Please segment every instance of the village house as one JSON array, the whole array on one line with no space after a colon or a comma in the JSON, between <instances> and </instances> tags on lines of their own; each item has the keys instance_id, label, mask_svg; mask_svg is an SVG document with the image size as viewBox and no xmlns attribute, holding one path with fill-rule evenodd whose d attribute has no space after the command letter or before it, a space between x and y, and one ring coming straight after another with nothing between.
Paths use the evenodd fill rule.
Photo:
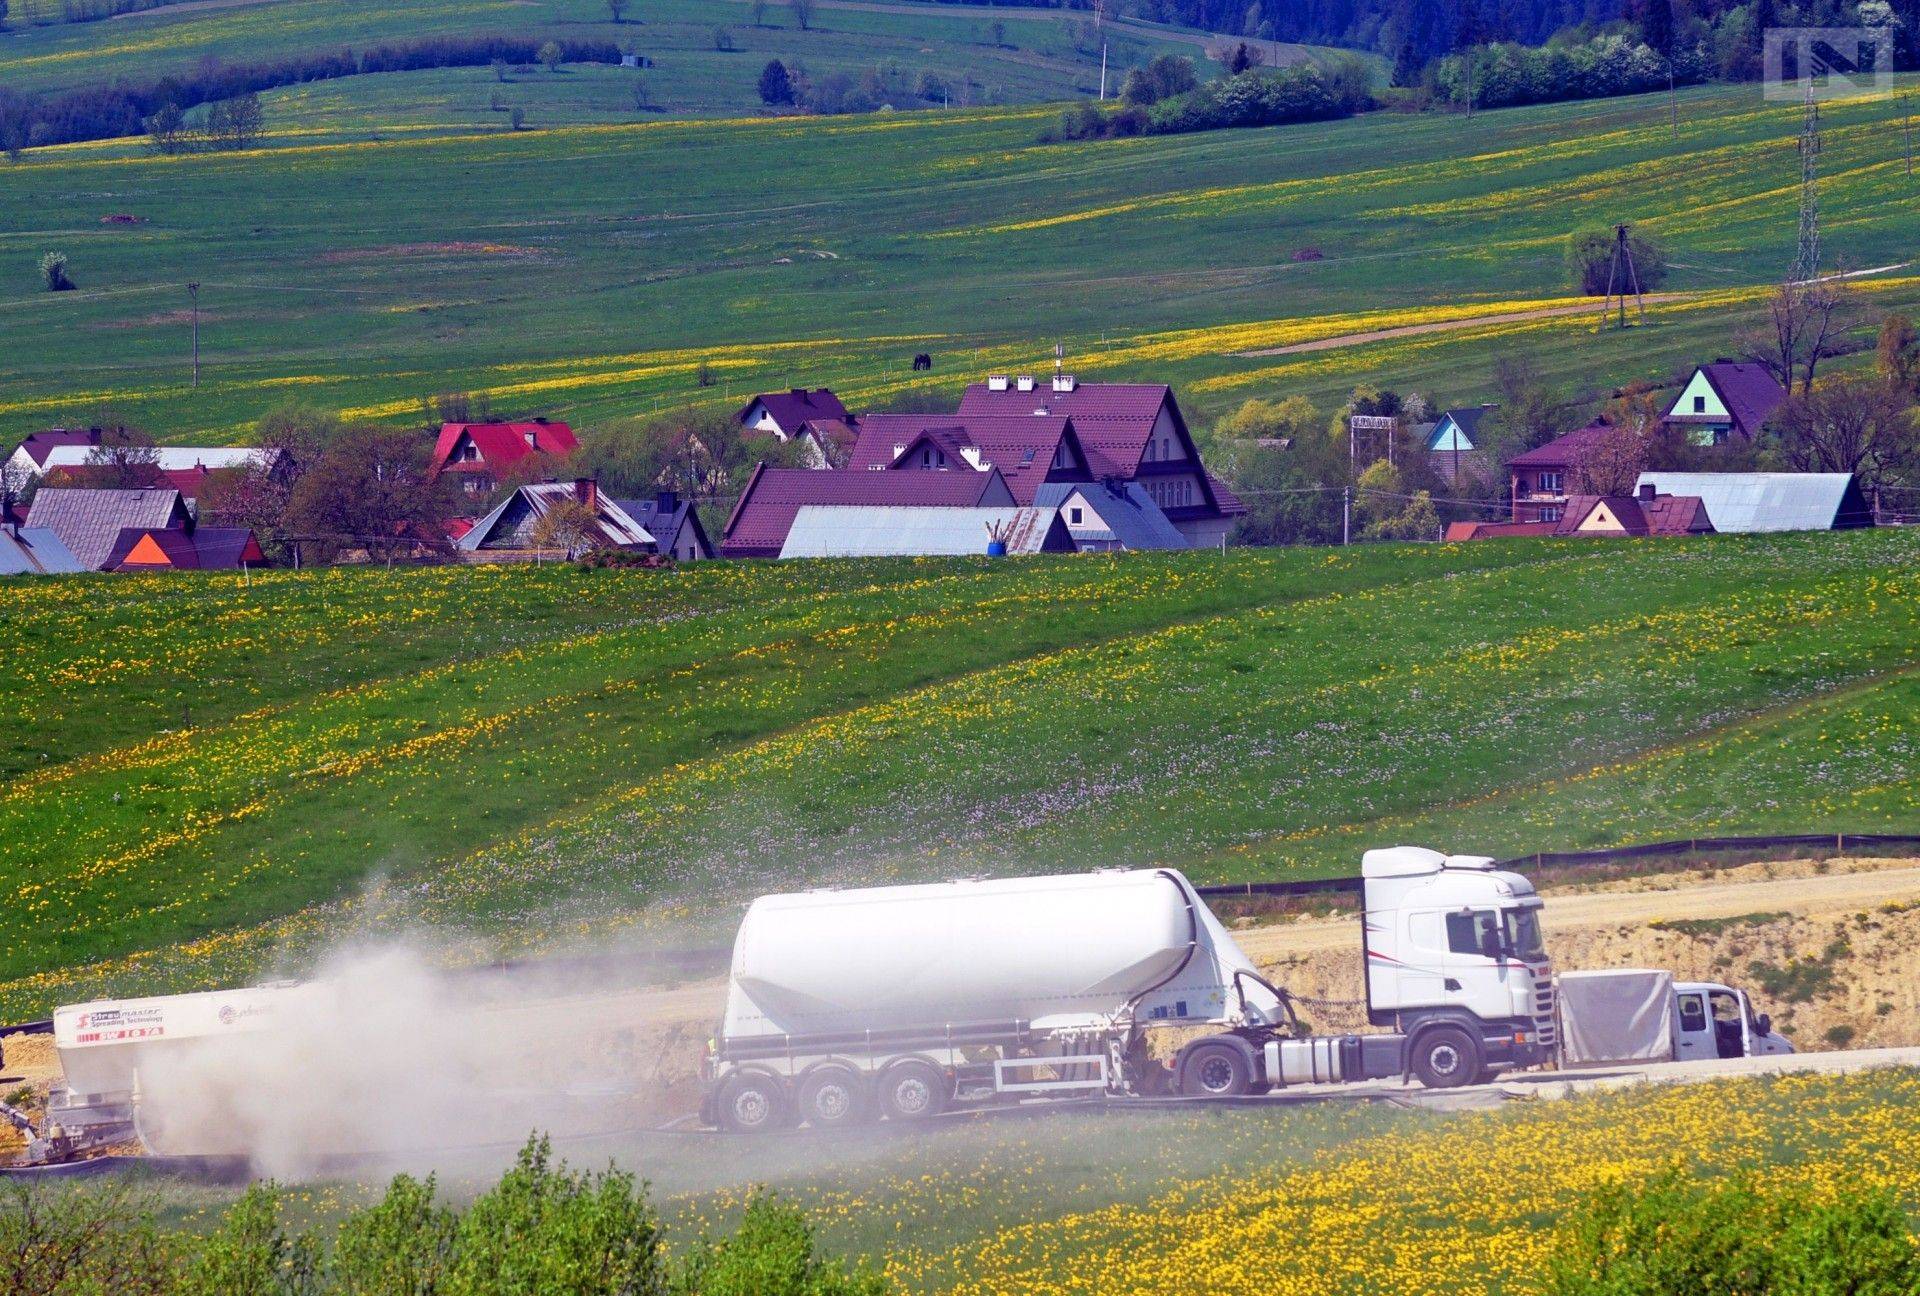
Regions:
<instances>
[{"instance_id":1,"label":"village house","mask_svg":"<svg viewBox=\"0 0 1920 1296\"><path fill-rule=\"evenodd\" d=\"M1613 430L1608 424L1597 421L1509 459L1507 464L1511 486L1511 521L1516 522L1559 522L1572 496L1595 493L1586 468L1588 458Z\"/></svg>"},{"instance_id":2,"label":"village house","mask_svg":"<svg viewBox=\"0 0 1920 1296\"><path fill-rule=\"evenodd\" d=\"M779 556L784 559L806 557L1011 555L1076 552L1077 547L1058 509L1014 506L978 507L839 505L804 505L798 509Z\"/></svg>"},{"instance_id":3,"label":"village house","mask_svg":"<svg viewBox=\"0 0 1920 1296\"><path fill-rule=\"evenodd\" d=\"M28 527L10 501L0 498L0 576L70 574L86 570L51 529Z\"/></svg>"},{"instance_id":4,"label":"village house","mask_svg":"<svg viewBox=\"0 0 1920 1296\"><path fill-rule=\"evenodd\" d=\"M1787 398L1786 390L1766 367L1756 363L1739 363L1723 358L1697 368L1663 415L1664 424L1681 428L1692 443L1701 446L1720 445L1732 440L1751 442L1760 433L1766 421Z\"/></svg>"},{"instance_id":5,"label":"village house","mask_svg":"<svg viewBox=\"0 0 1920 1296\"><path fill-rule=\"evenodd\" d=\"M981 471L900 471L775 469L763 463L755 467L722 533L720 551L727 558L779 558L801 508L808 506L858 506L884 508L953 508L970 509L1017 506L1017 502L998 468Z\"/></svg>"},{"instance_id":6,"label":"village house","mask_svg":"<svg viewBox=\"0 0 1920 1296\"><path fill-rule=\"evenodd\" d=\"M547 557L571 557L593 548L613 548L645 553L658 552L656 537L628 510L626 503L604 494L593 480L581 479L575 481L534 483L517 487L488 513L477 520L455 540L456 552L469 561L501 561ZM560 505L578 502L591 512L592 523L564 542L551 535L543 535L543 524Z\"/></svg>"},{"instance_id":7,"label":"village house","mask_svg":"<svg viewBox=\"0 0 1920 1296\"><path fill-rule=\"evenodd\" d=\"M555 467L578 449L579 441L568 424L544 419L516 422L443 422L433 454L433 474L451 473L465 495L486 496L497 490L510 471L522 477L551 476L544 469Z\"/></svg>"},{"instance_id":8,"label":"village house","mask_svg":"<svg viewBox=\"0 0 1920 1296\"><path fill-rule=\"evenodd\" d=\"M806 466L821 470L844 465L858 433L849 411L830 388L809 389L797 388L782 392L756 394L736 414L736 420L747 432L767 435L782 443L799 442L804 448Z\"/></svg>"},{"instance_id":9,"label":"village house","mask_svg":"<svg viewBox=\"0 0 1920 1296\"><path fill-rule=\"evenodd\" d=\"M1638 475L1639 490L1699 497L1715 531L1737 533L1866 528L1875 525L1874 511L1853 473L1732 472L1728 473L1648 471Z\"/></svg>"},{"instance_id":10,"label":"village house","mask_svg":"<svg viewBox=\"0 0 1920 1296\"><path fill-rule=\"evenodd\" d=\"M979 472L998 469L1019 505L1030 506L1041 486L1050 482L1092 482L1093 474L1070 417L1060 415L1034 416L987 415L967 418L951 415L886 414L869 414L858 421L859 435L847 467L856 470L962 471Z\"/></svg>"},{"instance_id":11,"label":"village house","mask_svg":"<svg viewBox=\"0 0 1920 1296\"><path fill-rule=\"evenodd\" d=\"M264 553L250 528L198 527L178 491L168 487L125 489L45 486L36 491L26 519L26 530L44 530L54 535L84 571L129 571L186 568L199 570L222 569L267 565Z\"/></svg>"},{"instance_id":12,"label":"village house","mask_svg":"<svg viewBox=\"0 0 1920 1296\"><path fill-rule=\"evenodd\" d=\"M1077 549L1084 552L1187 548L1189 543L1138 483L1109 478L1090 483L1046 482L1035 492L1034 503L1039 507L1058 509Z\"/></svg>"},{"instance_id":13,"label":"village house","mask_svg":"<svg viewBox=\"0 0 1920 1296\"><path fill-rule=\"evenodd\" d=\"M1487 452L1480 445L1480 425L1485 418L1497 410L1498 405L1484 405L1446 410L1426 434L1424 443L1429 465L1437 476L1450 486L1458 486L1464 481L1483 480L1490 469Z\"/></svg>"},{"instance_id":14,"label":"village house","mask_svg":"<svg viewBox=\"0 0 1920 1296\"><path fill-rule=\"evenodd\" d=\"M1632 496L1576 495L1569 500L1555 526L1555 536L1672 536L1706 534L1715 531L1700 497L1659 493L1651 484L1642 484Z\"/></svg>"},{"instance_id":15,"label":"village house","mask_svg":"<svg viewBox=\"0 0 1920 1296\"><path fill-rule=\"evenodd\" d=\"M36 478L65 486L101 486L101 475L116 466L104 461L103 432L98 428L54 429L28 435L13 452L4 465L8 483L18 490ZM280 461L279 452L256 447L204 446L129 447L129 453L136 457L142 485L177 489L191 512L209 483L220 474L262 467L272 470Z\"/></svg>"},{"instance_id":16,"label":"village house","mask_svg":"<svg viewBox=\"0 0 1920 1296\"><path fill-rule=\"evenodd\" d=\"M1164 384L1081 383L1071 374L1057 373L1045 384L1030 376L994 375L965 389L955 421L973 427L975 419L993 416L1023 418L1063 416L1071 421L1075 442L1085 456L1089 481L1111 477L1138 484L1190 545L1211 547L1221 543L1236 518L1247 511L1243 503L1205 469L1170 387Z\"/></svg>"}]
</instances>

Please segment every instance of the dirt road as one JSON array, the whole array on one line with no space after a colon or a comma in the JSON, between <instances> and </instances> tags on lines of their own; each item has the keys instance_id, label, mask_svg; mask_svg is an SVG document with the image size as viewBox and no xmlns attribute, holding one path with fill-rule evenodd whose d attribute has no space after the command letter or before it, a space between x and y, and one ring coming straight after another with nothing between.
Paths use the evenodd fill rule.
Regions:
<instances>
[{"instance_id":1,"label":"dirt road","mask_svg":"<svg viewBox=\"0 0 1920 1296\"><path fill-rule=\"evenodd\" d=\"M1587 302L1575 305L1550 307L1441 321L1347 334L1283 346L1234 353L1236 358L1259 358L1316 352L1395 338L1457 330L1480 326L1586 314L1597 314L1600 309ZM1685 293L1647 294L1645 300L1651 304L1682 300L1692 295Z\"/></svg>"},{"instance_id":2,"label":"dirt road","mask_svg":"<svg viewBox=\"0 0 1920 1296\"><path fill-rule=\"evenodd\" d=\"M1855 913L1884 904L1920 899L1920 867L1907 866L1808 876L1693 882L1650 889L1670 880L1659 878L1628 884L1637 888L1568 893L1547 889L1541 927L1547 933L1667 920L1713 919L1765 913L1784 913L1803 918ZM1235 933L1244 951L1259 964L1286 957L1346 949L1357 944L1354 917L1346 916L1251 928Z\"/></svg>"}]
</instances>

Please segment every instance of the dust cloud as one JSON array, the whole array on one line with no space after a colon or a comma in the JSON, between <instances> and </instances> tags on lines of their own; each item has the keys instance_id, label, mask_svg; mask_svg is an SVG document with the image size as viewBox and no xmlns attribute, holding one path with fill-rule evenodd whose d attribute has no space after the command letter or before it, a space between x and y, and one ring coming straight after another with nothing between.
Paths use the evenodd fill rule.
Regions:
<instances>
[{"instance_id":1,"label":"dust cloud","mask_svg":"<svg viewBox=\"0 0 1920 1296\"><path fill-rule=\"evenodd\" d=\"M650 1128L694 1106L699 1045L717 1017L717 993L700 986L651 990L600 972L606 963L580 960L451 974L420 944L391 942L334 950L308 980L267 987L259 1025L219 1037L171 1043L140 1059L140 1135L153 1153L245 1159L252 1175L304 1180L345 1168L430 1169L448 1152L505 1158L535 1129L565 1139Z\"/></svg>"}]
</instances>

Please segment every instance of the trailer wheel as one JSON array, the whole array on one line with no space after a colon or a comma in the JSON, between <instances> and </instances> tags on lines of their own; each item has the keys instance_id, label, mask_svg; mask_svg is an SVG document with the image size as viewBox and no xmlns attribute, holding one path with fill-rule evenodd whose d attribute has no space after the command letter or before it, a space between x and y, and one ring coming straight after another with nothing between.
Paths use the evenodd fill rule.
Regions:
<instances>
[{"instance_id":1,"label":"trailer wheel","mask_svg":"<svg viewBox=\"0 0 1920 1296\"><path fill-rule=\"evenodd\" d=\"M822 1129L842 1127L862 1123L869 1109L869 1097L865 1082L851 1070L841 1065L817 1067L803 1083L798 1094L798 1114L813 1127Z\"/></svg>"},{"instance_id":2,"label":"trailer wheel","mask_svg":"<svg viewBox=\"0 0 1920 1296\"><path fill-rule=\"evenodd\" d=\"M737 1133L759 1133L783 1127L788 1124L787 1099L783 1086L773 1077L755 1073L737 1073L723 1082L715 1102L715 1114L720 1128Z\"/></svg>"},{"instance_id":3,"label":"trailer wheel","mask_svg":"<svg viewBox=\"0 0 1920 1296\"><path fill-rule=\"evenodd\" d=\"M1189 1054L1182 1072L1182 1092L1189 1096L1238 1096L1248 1093L1252 1085L1251 1069L1243 1052L1230 1044L1200 1044Z\"/></svg>"},{"instance_id":4,"label":"trailer wheel","mask_svg":"<svg viewBox=\"0 0 1920 1296\"><path fill-rule=\"evenodd\" d=\"M887 1117L894 1120L913 1121L929 1119L941 1113L947 1105L948 1089L944 1078L931 1064L911 1059L893 1066L882 1077L879 1088L881 1105Z\"/></svg>"},{"instance_id":5,"label":"trailer wheel","mask_svg":"<svg viewBox=\"0 0 1920 1296\"><path fill-rule=\"evenodd\" d=\"M1438 1089L1463 1086L1478 1078L1482 1064L1478 1042L1465 1030L1456 1026L1440 1026L1420 1036L1416 1045L1413 1060L1413 1071L1425 1087Z\"/></svg>"}]
</instances>

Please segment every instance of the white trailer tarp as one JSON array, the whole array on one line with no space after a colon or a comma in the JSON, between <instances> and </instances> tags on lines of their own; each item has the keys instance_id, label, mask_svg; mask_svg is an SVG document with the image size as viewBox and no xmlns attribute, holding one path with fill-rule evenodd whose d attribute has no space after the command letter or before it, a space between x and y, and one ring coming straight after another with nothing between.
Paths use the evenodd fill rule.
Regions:
<instances>
[{"instance_id":1,"label":"white trailer tarp","mask_svg":"<svg viewBox=\"0 0 1920 1296\"><path fill-rule=\"evenodd\" d=\"M1562 1064L1568 1066L1673 1059L1673 974L1663 970L1625 969L1563 973L1557 978Z\"/></svg>"}]
</instances>

